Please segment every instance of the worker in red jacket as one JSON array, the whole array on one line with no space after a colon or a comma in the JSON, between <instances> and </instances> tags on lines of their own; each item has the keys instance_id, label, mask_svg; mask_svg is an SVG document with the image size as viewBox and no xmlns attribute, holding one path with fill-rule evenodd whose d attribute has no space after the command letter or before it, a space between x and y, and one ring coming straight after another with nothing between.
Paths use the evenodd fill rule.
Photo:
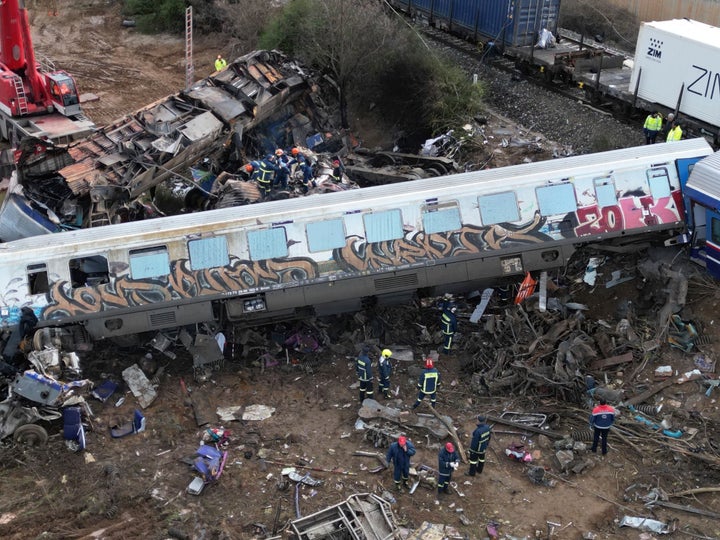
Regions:
<instances>
[{"instance_id":1,"label":"worker in red jacket","mask_svg":"<svg viewBox=\"0 0 720 540\"><path fill-rule=\"evenodd\" d=\"M594 431L593 444L590 450L596 454L598 443L602 439L602 445L601 450L603 455L607 454L607 441L608 433L615 419L617 412L612 406L608 405L604 398L600 398L599 403L592 411L590 418L590 423Z\"/></svg>"}]
</instances>

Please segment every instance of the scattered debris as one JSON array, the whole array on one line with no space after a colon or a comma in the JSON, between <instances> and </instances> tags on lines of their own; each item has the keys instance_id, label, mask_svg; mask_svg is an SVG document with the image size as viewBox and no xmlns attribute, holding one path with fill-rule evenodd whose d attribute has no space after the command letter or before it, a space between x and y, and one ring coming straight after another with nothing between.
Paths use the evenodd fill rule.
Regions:
<instances>
[{"instance_id":1,"label":"scattered debris","mask_svg":"<svg viewBox=\"0 0 720 540\"><path fill-rule=\"evenodd\" d=\"M133 394L142 408L146 408L157 398L157 393L155 389L151 384L149 380L142 370L137 364L133 364L122 371L122 376Z\"/></svg>"}]
</instances>

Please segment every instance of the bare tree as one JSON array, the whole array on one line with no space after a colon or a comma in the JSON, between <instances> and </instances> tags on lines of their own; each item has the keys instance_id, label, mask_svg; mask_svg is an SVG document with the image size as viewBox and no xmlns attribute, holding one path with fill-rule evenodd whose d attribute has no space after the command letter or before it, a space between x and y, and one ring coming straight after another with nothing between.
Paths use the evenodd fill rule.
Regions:
<instances>
[{"instance_id":1,"label":"bare tree","mask_svg":"<svg viewBox=\"0 0 720 540\"><path fill-rule=\"evenodd\" d=\"M365 0L312 0L309 4L313 10L302 19L296 51L305 61L326 71L337 85L342 127L348 127L347 97L349 88L371 70L377 70L391 53L397 28L396 23L385 12L380 2L369 2Z\"/></svg>"}]
</instances>

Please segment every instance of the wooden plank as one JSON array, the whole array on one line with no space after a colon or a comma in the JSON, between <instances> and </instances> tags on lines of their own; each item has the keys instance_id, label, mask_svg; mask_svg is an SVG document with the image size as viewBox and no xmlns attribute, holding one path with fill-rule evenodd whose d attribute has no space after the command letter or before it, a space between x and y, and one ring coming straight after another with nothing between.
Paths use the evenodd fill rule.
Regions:
<instances>
[{"instance_id":1,"label":"wooden plank","mask_svg":"<svg viewBox=\"0 0 720 540\"><path fill-rule=\"evenodd\" d=\"M630 362L633 360L632 352L624 353L626 354L596 360L592 362L589 367L592 370L597 370L620 364Z\"/></svg>"},{"instance_id":2,"label":"wooden plank","mask_svg":"<svg viewBox=\"0 0 720 540\"><path fill-rule=\"evenodd\" d=\"M668 379L664 381L653 386L644 392L633 397L632 397L624 402L625 405L636 405L641 403L645 401L650 397L658 393L664 389L676 383L673 379Z\"/></svg>"}]
</instances>

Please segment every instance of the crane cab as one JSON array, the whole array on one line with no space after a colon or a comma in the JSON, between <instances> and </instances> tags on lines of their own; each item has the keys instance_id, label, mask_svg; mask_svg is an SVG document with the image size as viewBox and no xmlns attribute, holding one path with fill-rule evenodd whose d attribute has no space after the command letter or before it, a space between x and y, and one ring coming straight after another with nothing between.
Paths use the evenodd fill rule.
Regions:
<instances>
[{"instance_id":1,"label":"crane cab","mask_svg":"<svg viewBox=\"0 0 720 540\"><path fill-rule=\"evenodd\" d=\"M81 113L80 102L76 84L74 80L70 75L63 71L49 73L45 74L52 105L57 111L66 116L73 116Z\"/></svg>"}]
</instances>

